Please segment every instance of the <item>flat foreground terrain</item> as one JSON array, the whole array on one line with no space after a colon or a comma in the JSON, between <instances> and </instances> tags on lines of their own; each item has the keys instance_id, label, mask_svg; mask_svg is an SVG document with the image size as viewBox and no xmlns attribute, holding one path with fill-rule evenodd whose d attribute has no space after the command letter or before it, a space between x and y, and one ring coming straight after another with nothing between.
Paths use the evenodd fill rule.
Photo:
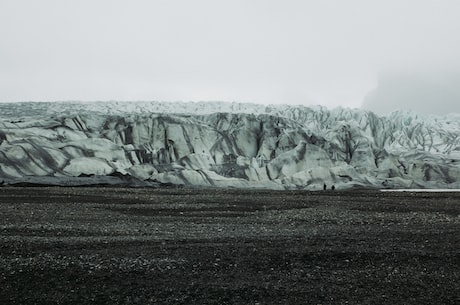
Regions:
<instances>
[{"instance_id":1,"label":"flat foreground terrain","mask_svg":"<svg viewBox=\"0 0 460 305\"><path fill-rule=\"evenodd\" d=\"M327 192L164 189L88 188L17 188L2 187L0 191L0 304L335 304L460 304L460 193L387 193L367 191Z\"/></svg>"}]
</instances>

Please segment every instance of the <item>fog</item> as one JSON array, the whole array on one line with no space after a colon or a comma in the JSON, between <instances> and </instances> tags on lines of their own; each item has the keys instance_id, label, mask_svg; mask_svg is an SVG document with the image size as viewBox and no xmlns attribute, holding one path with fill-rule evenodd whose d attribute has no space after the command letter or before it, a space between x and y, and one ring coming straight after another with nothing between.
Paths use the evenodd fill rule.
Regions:
<instances>
[{"instance_id":1,"label":"fog","mask_svg":"<svg viewBox=\"0 0 460 305\"><path fill-rule=\"evenodd\" d=\"M383 112L400 105L403 98L413 108L443 112L453 108L458 93L446 94L441 87L435 86L423 95L441 95L419 103L419 85L396 85L387 93L387 82L407 82L402 75L424 72L423 78L457 84L456 71L460 71L460 40L458 34L460 27L460 0L388 0L384 1L356 0L345 1L339 0L312 1L304 0L193 0L138 0L124 1L116 0L80 1L64 0L0 0L0 101L109 100L129 100L198 101L215 100L263 103L320 104L329 107L360 107L365 100L365 108ZM430 74L448 68L450 73ZM436 108L426 106L436 101ZM388 108L379 109L384 102Z\"/></svg>"},{"instance_id":2,"label":"fog","mask_svg":"<svg viewBox=\"0 0 460 305\"><path fill-rule=\"evenodd\" d=\"M427 70L418 71L416 69L409 71L395 71L384 73L380 76L377 88L369 93L366 97L363 104L364 109L371 110L381 115L385 115L397 110L411 111L423 114L429 114L442 115L450 113L460 113L460 70L452 71L425 71Z\"/></svg>"}]
</instances>

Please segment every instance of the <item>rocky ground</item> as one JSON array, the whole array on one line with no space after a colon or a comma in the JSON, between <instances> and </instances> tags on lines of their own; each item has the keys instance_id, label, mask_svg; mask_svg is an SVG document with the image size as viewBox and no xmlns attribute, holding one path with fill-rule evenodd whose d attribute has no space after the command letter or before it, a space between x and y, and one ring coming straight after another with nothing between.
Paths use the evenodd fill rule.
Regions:
<instances>
[{"instance_id":1,"label":"rocky ground","mask_svg":"<svg viewBox=\"0 0 460 305\"><path fill-rule=\"evenodd\" d=\"M166 189L3 187L0 192L0 304L460 304L460 193L387 193L368 191L327 192Z\"/></svg>"}]
</instances>

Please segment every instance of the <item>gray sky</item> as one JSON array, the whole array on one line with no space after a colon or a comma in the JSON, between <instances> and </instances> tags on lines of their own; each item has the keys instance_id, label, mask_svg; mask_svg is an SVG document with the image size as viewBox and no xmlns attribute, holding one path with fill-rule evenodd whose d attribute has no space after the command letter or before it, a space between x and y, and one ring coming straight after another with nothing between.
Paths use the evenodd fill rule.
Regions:
<instances>
[{"instance_id":1,"label":"gray sky","mask_svg":"<svg viewBox=\"0 0 460 305\"><path fill-rule=\"evenodd\" d=\"M460 71L460 1L454 0L277 0L39 0L0 0L0 101L49 100L147 100L185 101L216 100L265 103L318 104L329 106L360 107L366 97L367 108L373 108L368 93L381 87L382 73L391 74L418 71L428 74L448 67L453 72Z\"/></svg>"}]
</instances>

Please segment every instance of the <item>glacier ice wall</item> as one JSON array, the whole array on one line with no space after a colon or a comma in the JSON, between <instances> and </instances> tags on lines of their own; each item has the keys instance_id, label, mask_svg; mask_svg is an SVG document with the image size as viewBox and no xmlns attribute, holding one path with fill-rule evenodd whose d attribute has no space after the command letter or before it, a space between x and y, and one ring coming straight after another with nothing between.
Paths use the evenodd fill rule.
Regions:
<instances>
[{"instance_id":1,"label":"glacier ice wall","mask_svg":"<svg viewBox=\"0 0 460 305\"><path fill-rule=\"evenodd\" d=\"M86 184L107 181L107 177L153 184L163 183L194 186L285 189L289 188L322 189L323 183L341 188L361 187L390 188L458 188L460 184L460 117L453 115L441 117L418 115L414 113L395 112L384 118L363 110L312 108L298 106L238 104L234 103L172 103L150 102L128 103L114 102L76 103L28 103L0 104L0 179L7 183L30 181L59 184L80 179Z\"/></svg>"}]
</instances>

